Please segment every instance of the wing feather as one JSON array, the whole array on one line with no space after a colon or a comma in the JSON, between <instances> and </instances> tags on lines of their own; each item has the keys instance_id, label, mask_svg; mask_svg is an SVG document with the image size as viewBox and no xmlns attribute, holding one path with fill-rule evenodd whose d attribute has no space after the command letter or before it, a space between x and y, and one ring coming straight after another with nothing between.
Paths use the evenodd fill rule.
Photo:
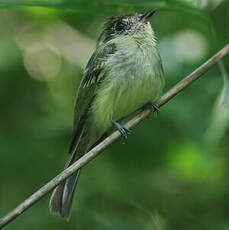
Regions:
<instances>
[{"instance_id":1,"label":"wing feather","mask_svg":"<svg viewBox=\"0 0 229 230\"><path fill-rule=\"evenodd\" d=\"M88 116L88 112L95 96L95 93L98 86L104 78L106 74L105 68L106 62L106 58L115 51L114 43L106 46L103 45L99 46L93 54L88 63L86 67L85 73L82 80L79 88L75 106L74 117L73 131L72 140L69 149L70 153L74 152L81 135L83 129Z\"/></svg>"}]
</instances>

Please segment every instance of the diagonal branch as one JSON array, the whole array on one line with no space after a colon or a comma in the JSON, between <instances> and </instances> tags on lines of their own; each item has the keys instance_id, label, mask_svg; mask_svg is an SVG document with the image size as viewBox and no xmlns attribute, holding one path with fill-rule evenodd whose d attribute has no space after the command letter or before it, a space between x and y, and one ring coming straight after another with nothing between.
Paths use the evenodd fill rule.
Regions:
<instances>
[{"instance_id":1,"label":"diagonal branch","mask_svg":"<svg viewBox=\"0 0 229 230\"><path fill-rule=\"evenodd\" d=\"M13 210L4 217L0 219L0 229L2 228L12 221L35 203L60 183L75 172L97 156L101 152L120 137L120 132L116 131L105 139L77 161L68 168L63 171L49 182L24 201ZM229 54L229 43L226 46L208 60L198 68L185 78L179 82L177 84L161 97L158 103L159 107L165 104L171 99L188 86L193 82L199 78L206 72L222 58ZM130 128L136 125L145 118L150 115L151 111L149 109L145 109L128 122L125 126L128 128Z\"/></svg>"}]
</instances>

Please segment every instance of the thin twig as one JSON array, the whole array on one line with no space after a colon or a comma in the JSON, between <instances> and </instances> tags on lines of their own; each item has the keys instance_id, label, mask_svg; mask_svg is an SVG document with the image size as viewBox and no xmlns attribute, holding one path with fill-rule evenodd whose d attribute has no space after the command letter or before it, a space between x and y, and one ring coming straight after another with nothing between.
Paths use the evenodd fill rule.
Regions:
<instances>
[{"instance_id":1,"label":"thin twig","mask_svg":"<svg viewBox=\"0 0 229 230\"><path fill-rule=\"evenodd\" d=\"M77 161L68 168L63 171L53 179L24 201L19 205L12 211L2 218L0 220L0 229L2 228L12 221L40 199L49 192L60 183L75 172L97 156L101 152L106 148L112 143L120 137L120 132L116 131L105 139ZM194 71L188 76L179 82L172 88L166 93L162 96L158 103L159 107L160 107L166 103L180 92L194 81L196 80L211 68L215 64L229 53L229 44L222 49ZM141 112L132 119L125 125L127 128L131 128L147 117L151 112L149 109L145 109L145 110Z\"/></svg>"}]
</instances>

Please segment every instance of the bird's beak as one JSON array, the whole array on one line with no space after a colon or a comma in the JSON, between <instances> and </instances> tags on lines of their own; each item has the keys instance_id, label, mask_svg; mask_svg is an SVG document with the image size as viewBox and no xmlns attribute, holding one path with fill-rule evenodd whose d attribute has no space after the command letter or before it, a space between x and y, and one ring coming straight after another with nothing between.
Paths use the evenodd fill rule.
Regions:
<instances>
[{"instance_id":1,"label":"bird's beak","mask_svg":"<svg viewBox=\"0 0 229 230\"><path fill-rule=\"evenodd\" d=\"M148 12L142 15L141 14L140 21L143 21L150 18L156 11L157 10L153 10L153 11Z\"/></svg>"}]
</instances>

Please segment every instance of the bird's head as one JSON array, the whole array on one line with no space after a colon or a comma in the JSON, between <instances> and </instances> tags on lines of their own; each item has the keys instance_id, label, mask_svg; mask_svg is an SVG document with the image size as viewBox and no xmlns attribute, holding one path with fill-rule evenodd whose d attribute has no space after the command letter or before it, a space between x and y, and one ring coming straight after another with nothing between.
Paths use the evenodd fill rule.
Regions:
<instances>
[{"instance_id":1,"label":"bird's head","mask_svg":"<svg viewBox=\"0 0 229 230\"><path fill-rule=\"evenodd\" d=\"M104 26L104 29L99 39L100 42L106 42L110 40L119 36L131 36L140 38L151 37L154 35L152 28L148 19L157 11L155 10L142 14L135 13L133 14L129 14L117 16L110 17Z\"/></svg>"}]
</instances>

